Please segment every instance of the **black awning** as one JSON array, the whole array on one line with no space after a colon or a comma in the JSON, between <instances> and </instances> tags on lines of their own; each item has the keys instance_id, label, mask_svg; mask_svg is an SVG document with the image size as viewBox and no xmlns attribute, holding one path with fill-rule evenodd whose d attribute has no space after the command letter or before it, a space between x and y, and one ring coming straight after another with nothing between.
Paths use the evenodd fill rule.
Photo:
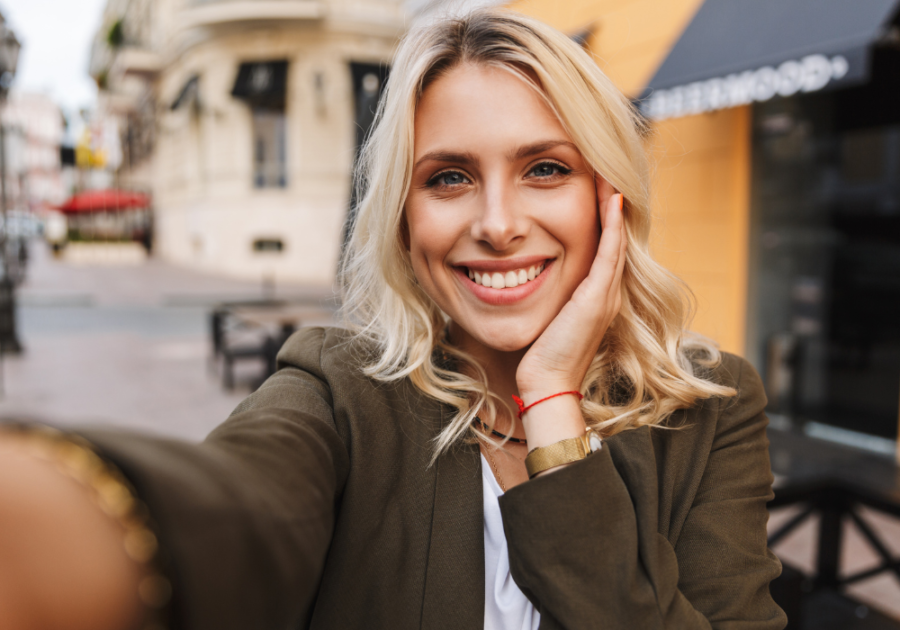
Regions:
<instances>
[{"instance_id":1,"label":"black awning","mask_svg":"<svg viewBox=\"0 0 900 630\"><path fill-rule=\"evenodd\" d=\"M235 97L248 101L253 106L284 108L288 62L284 60L273 61L241 63L231 94Z\"/></svg>"},{"instance_id":2,"label":"black awning","mask_svg":"<svg viewBox=\"0 0 900 630\"><path fill-rule=\"evenodd\" d=\"M173 111L190 102L196 102L198 94L199 82L199 75L193 75L187 80L170 107Z\"/></svg>"},{"instance_id":3,"label":"black awning","mask_svg":"<svg viewBox=\"0 0 900 630\"><path fill-rule=\"evenodd\" d=\"M641 99L641 110L651 118L661 119L698 113L796 94L862 83L869 78L869 47L886 37L900 0L706 0L703 4L651 81Z\"/></svg>"}]
</instances>

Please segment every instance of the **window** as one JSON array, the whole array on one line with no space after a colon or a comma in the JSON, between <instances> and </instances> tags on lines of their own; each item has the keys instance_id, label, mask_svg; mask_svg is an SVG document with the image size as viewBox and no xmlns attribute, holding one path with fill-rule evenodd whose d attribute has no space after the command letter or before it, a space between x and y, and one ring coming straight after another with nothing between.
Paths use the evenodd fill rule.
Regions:
<instances>
[{"instance_id":1,"label":"window","mask_svg":"<svg viewBox=\"0 0 900 630\"><path fill-rule=\"evenodd\" d=\"M287 60L275 60L273 61L245 62L240 65L231 95L242 100L250 107L252 118L253 150L253 183L256 188L283 188L287 186L286 149L286 127L285 104L287 73Z\"/></svg>"},{"instance_id":2,"label":"window","mask_svg":"<svg viewBox=\"0 0 900 630\"><path fill-rule=\"evenodd\" d=\"M283 188L287 186L286 165L286 119L284 110L254 108L252 114L254 163L253 164L253 180L255 188Z\"/></svg>"}]
</instances>

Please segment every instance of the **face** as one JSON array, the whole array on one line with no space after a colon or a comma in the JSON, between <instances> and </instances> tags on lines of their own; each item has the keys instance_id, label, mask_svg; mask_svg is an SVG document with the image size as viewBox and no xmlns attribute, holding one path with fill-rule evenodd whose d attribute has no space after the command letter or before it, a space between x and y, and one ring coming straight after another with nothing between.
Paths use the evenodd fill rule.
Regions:
<instances>
[{"instance_id":1,"label":"face","mask_svg":"<svg viewBox=\"0 0 900 630\"><path fill-rule=\"evenodd\" d=\"M434 82L424 92L416 112L414 158L411 187L405 207L406 239L417 281L427 294L447 313L466 338L466 345L477 344L499 351L519 351L533 342L560 311L589 270L600 240L595 177L559 121L531 86L504 69L478 65L460 65Z\"/></svg>"}]
</instances>

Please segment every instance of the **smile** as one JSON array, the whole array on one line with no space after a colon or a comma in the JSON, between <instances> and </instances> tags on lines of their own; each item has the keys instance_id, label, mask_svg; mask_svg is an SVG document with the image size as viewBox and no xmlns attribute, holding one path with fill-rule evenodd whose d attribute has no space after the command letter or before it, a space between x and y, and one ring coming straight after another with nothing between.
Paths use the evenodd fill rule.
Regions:
<instances>
[{"instance_id":1,"label":"smile","mask_svg":"<svg viewBox=\"0 0 900 630\"><path fill-rule=\"evenodd\" d=\"M530 256L499 261L495 260L467 261L453 267L454 273L475 298L485 303L496 306L511 305L522 301L537 292L546 280L549 271L554 265L557 259L538 256Z\"/></svg>"},{"instance_id":2,"label":"smile","mask_svg":"<svg viewBox=\"0 0 900 630\"><path fill-rule=\"evenodd\" d=\"M492 272L488 270L479 270L469 267L467 271L469 279L479 285L489 288L499 289L514 288L532 281L541 274L546 264L542 263L524 268L516 269L504 272Z\"/></svg>"}]
</instances>

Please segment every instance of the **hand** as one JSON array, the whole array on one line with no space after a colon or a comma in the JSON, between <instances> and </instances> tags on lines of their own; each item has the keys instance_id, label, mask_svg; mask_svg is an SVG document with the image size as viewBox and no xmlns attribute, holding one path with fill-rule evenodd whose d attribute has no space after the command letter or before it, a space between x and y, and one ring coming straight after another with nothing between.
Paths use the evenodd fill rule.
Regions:
<instances>
[{"instance_id":1,"label":"hand","mask_svg":"<svg viewBox=\"0 0 900 630\"><path fill-rule=\"evenodd\" d=\"M622 209L623 199L622 194L615 194L610 184L598 177L597 182L598 205L602 230L597 253L588 274L559 313L532 345L519 364L516 375L519 392L526 405L553 393L579 389L606 331L621 308L621 283L626 255L626 241Z\"/></svg>"},{"instance_id":2,"label":"hand","mask_svg":"<svg viewBox=\"0 0 900 630\"><path fill-rule=\"evenodd\" d=\"M0 537L0 628L25 628L112 630L138 627L146 612L137 594L142 569L126 555L123 542L124 532L118 523L100 510L85 488L59 472L53 463L31 456L26 443L0 430Z\"/></svg>"}]
</instances>

